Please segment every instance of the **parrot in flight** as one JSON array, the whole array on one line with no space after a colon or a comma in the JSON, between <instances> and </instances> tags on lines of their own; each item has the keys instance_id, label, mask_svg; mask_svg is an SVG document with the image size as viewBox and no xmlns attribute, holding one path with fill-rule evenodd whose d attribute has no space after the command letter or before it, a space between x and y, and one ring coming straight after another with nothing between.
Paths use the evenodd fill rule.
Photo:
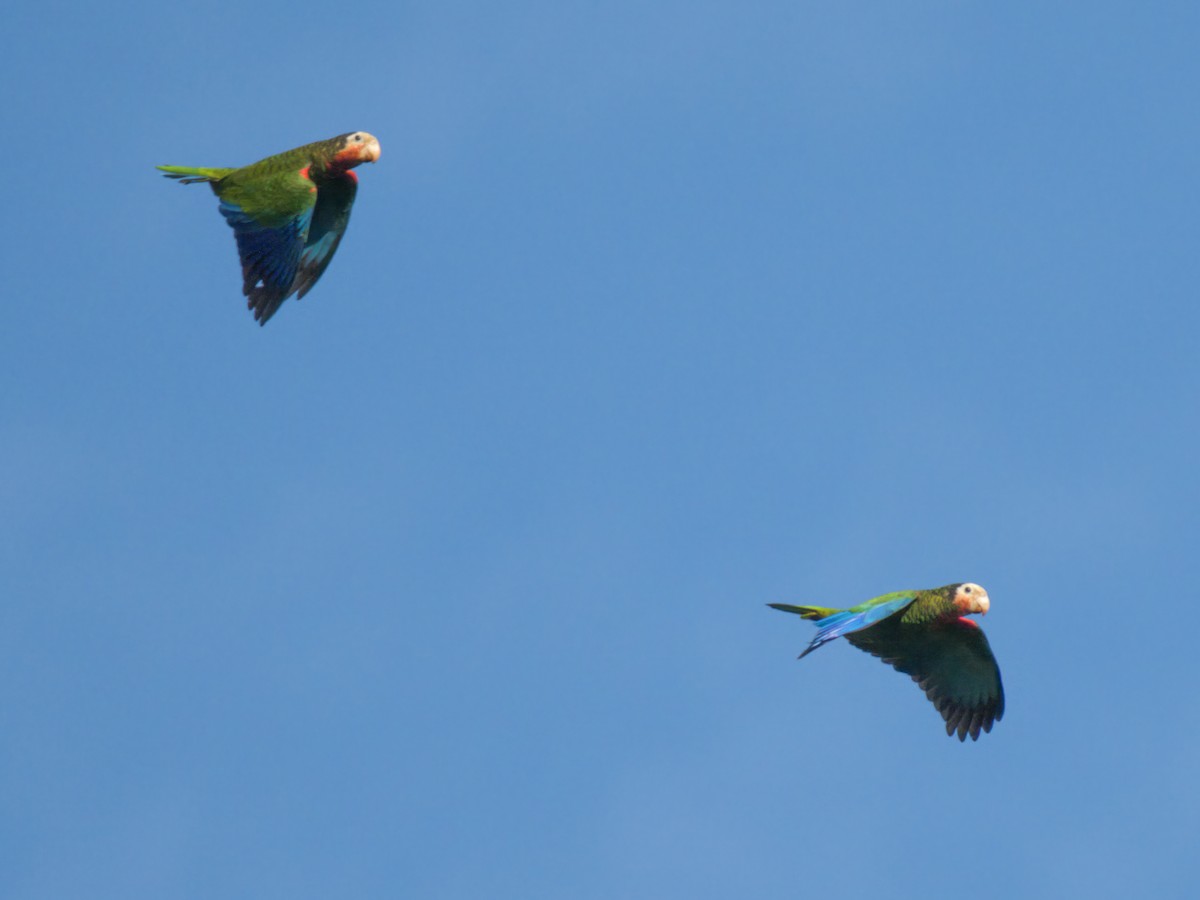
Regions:
<instances>
[{"instance_id":1,"label":"parrot in flight","mask_svg":"<svg viewBox=\"0 0 1200 900\"><path fill-rule=\"evenodd\" d=\"M974 741L1003 717L1005 701L999 668L982 629L966 615L987 613L991 602L986 591L975 583L956 583L933 589L888 593L847 609L770 603L770 607L816 621L818 632L800 658L828 642L844 635L851 644L875 656L916 681L945 720L947 736L956 733L962 742L968 733Z\"/></svg>"},{"instance_id":2,"label":"parrot in flight","mask_svg":"<svg viewBox=\"0 0 1200 900\"><path fill-rule=\"evenodd\" d=\"M376 162L381 154L379 140L361 130L299 147L241 168L202 168L158 165L167 177L187 183L208 182L219 199L219 210L234 230L243 273L243 291L256 320L264 325L288 296L303 297L314 285L331 261L346 229L357 190L357 176L350 170L364 162Z\"/></svg>"}]
</instances>

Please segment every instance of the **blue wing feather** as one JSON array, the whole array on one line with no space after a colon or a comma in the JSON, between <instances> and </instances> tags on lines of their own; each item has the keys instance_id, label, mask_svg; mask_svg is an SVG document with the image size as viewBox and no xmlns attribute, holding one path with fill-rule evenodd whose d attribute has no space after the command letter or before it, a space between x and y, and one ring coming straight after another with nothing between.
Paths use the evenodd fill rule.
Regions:
<instances>
[{"instance_id":1,"label":"blue wing feather","mask_svg":"<svg viewBox=\"0 0 1200 900\"><path fill-rule=\"evenodd\" d=\"M808 647L800 654L801 658L825 643L847 634L863 630L904 609L915 600L915 594L903 594L891 600L866 607L859 607L839 611L816 621L818 631Z\"/></svg>"},{"instance_id":2,"label":"blue wing feather","mask_svg":"<svg viewBox=\"0 0 1200 900\"><path fill-rule=\"evenodd\" d=\"M311 206L276 227L264 226L239 206L227 200L221 200L219 207L227 222L234 230L243 271L243 291L257 320L264 324L292 292L313 215Z\"/></svg>"},{"instance_id":3,"label":"blue wing feather","mask_svg":"<svg viewBox=\"0 0 1200 900\"><path fill-rule=\"evenodd\" d=\"M302 298L313 286L328 266L346 230L357 189L357 178L350 171L336 177L319 179L317 199L305 245L300 255L297 276L293 286L297 292L297 297Z\"/></svg>"}]
</instances>

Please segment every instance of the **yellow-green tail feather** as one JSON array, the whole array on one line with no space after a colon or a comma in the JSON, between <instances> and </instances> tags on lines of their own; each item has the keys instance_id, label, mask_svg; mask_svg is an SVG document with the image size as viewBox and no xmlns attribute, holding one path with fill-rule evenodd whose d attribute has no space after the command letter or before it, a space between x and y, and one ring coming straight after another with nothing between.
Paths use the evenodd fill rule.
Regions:
<instances>
[{"instance_id":1,"label":"yellow-green tail feather","mask_svg":"<svg viewBox=\"0 0 1200 900\"><path fill-rule=\"evenodd\" d=\"M769 606L778 610L794 613L807 620L816 620L825 618L842 610L830 608L826 608L811 606L797 606L788 604L770 603Z\"/></svg>"},{"instance_id":2,"label":"yellow-green tail feather","mask_svg":"<svg viewBox=\"0 0 1200 900\"><path fill-rule=\"evenodd\" d=\"M220 180L236 169L229 168L187 167L180 166L160 165L155 168L163 171L166 177L180 180L186 184L201 182L211 182Z\"/></svg>"}]
</instances>

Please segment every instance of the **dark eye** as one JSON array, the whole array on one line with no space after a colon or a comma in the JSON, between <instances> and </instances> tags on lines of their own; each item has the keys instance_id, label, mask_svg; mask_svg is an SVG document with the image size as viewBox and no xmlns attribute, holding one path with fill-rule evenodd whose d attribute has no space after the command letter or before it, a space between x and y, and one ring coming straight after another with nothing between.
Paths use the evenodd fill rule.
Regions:
<instances>
[{"instance_id":1,"label":"dark eye","mask_svg":"<svg viewBox=\"0 0 1200 900\"><path fill-rule=\"evenodd\" d=\"M971 587L967 586L968 587L964 587L964 593L971 593L972 589Z\"/></svg>"}]
</instances>

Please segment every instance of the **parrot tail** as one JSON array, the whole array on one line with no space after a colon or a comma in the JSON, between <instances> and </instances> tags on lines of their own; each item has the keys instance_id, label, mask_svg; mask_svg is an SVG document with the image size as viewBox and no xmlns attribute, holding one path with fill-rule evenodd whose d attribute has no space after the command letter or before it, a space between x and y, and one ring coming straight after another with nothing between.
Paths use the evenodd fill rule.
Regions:
<instances>
[{"instance_id":1,"label":"parrot tail","mask_svg":"<svg viewBox=\"0 0 1200 900\"><path fill-rule=\"evenodd\" d=\"M229 168L219 168L189 167L160 165L156 167L164 172L166 177L179 180L186 184L218 181L234 170Z\"/></svg>"},{"instance_id":2,"label":"parrot tail","mask_svg":"<svg viewBox=\"0 0 1200 900\"><path fill-rule=\"evenodd\" d=\"M779 610L794 613L799 615L804 619L809 620L822 619L840 611L836 609L808 606L796 606L787 604L769 603L769 607Z\"/></svg>"},{"instance_id":3,"label":"parrot tail","mask_svg":"<svg viewBox=\"0 0 1200 900\"><path fill-rule=\"evenodd\" d=\"M768 604L773 608L797 614L805 619L817 620L818 632L809 645L800 655L801 659L820 646L841 636L863 630L902 610L914 601L915 595L911 593L898 593L891 599L882 598L848 609L837 609L779 604Z\"/></svg>"},{"instance_id":4,"label":"parrot tail","mask_svg":"<svg viewBox=\"0 0 1200 900\"><path fill-rule=\"evenodd\" d=\"M842 611L837 609L808 606L797 606L788 604L770 603L769 607L782 611L794 613L807 620L823 620ZM799 658L802 658L833 637L824 635L822 629L806 649L801 653Z\"/></svg>"}]
</instances>

